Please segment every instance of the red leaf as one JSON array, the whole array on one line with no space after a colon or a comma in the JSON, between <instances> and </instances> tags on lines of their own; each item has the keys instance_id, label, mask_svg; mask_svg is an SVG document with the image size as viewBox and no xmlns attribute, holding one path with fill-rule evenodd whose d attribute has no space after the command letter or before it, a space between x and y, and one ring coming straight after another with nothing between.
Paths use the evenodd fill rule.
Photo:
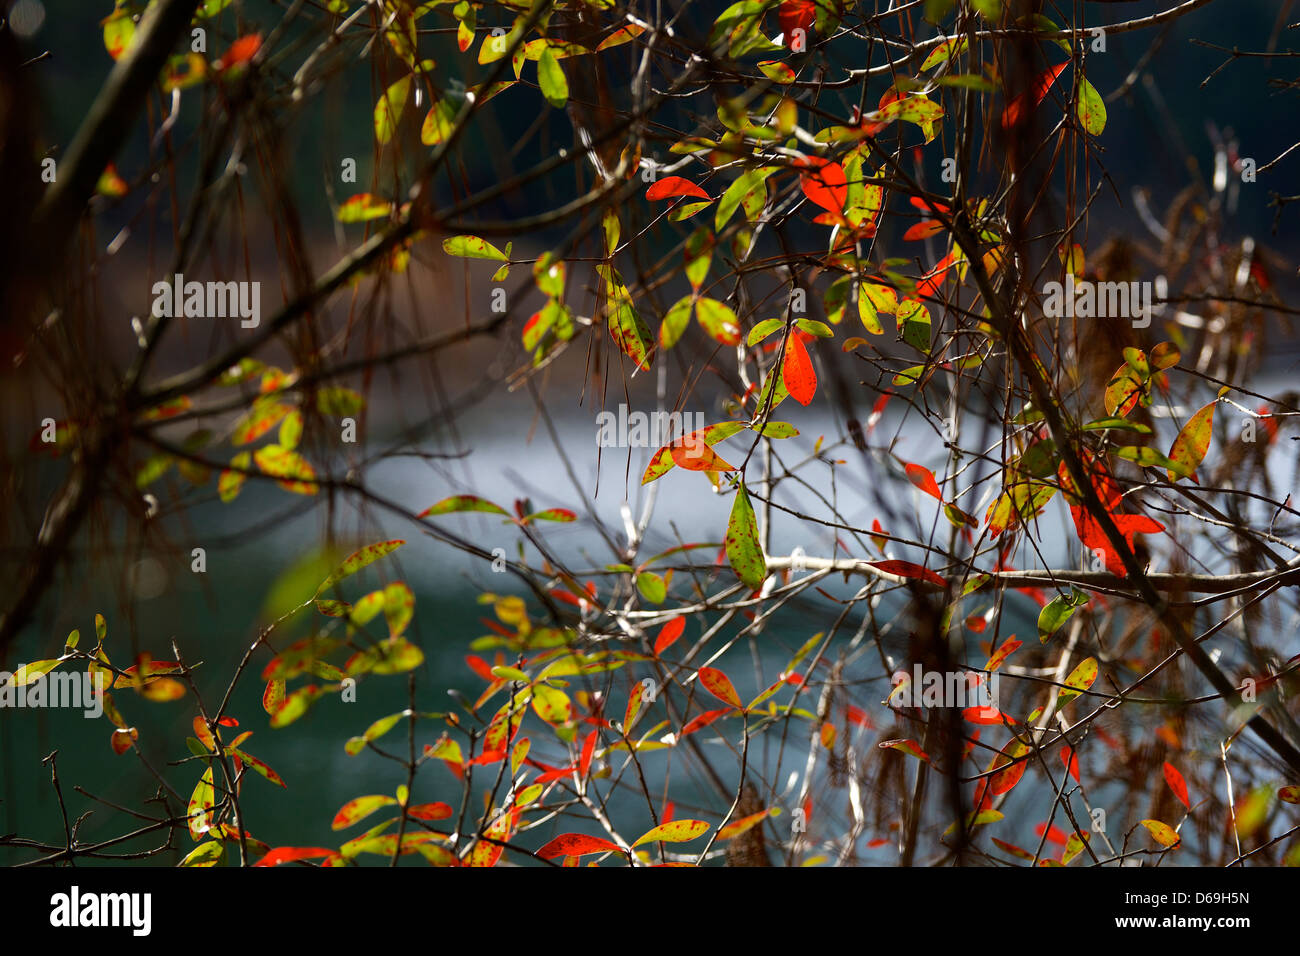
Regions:
<instances>
[{"instance_id":1,"label":"red leaf","mask_svg":"<svg viewBox=\"0 0 1300 956\"><path fill-rule=\"evenodd\" d=\"M1187 809L1191 809L1186 782L1180 771L1169 762L1165 762L1163 767L1164 777L1170 788L1178 799Z\"/></svg>"},{"instance_id":2,"label":"red leaf","mask_svg":"<svg viewBox=\"0 0 1300 956\"><path fill-rule=\"evenodd\" d=\"M736 708L741 708L742 704L736 691L731 682L723 672L714 668L704 667L699 670L699 679L701 683L711 694Z\"/></svg>"},{"instance_id":3,"label":"red leaf","mask_svg":"<svg viewBox=\"0 0 1300 956\"><path fill-rule=\"evenodd\" d=\"M449 804L441 802L431 803L411 806L406 810L409 817L422 820L438 820L450 818L455 811Z\"/></svg>"},{"instance_id":4,"label":"red leaf","mask_svg":"<svg viewBox=\"0 0 1300 956\"><path fill-rule=\"evenodd\" d=\"M579 856L589 854L609 852L623 852L616 844L600 838L576 833L567 833L554 838L537 851L537 856L547 860L560 856Z\"/></svg>"},{"instance_id":5,"label":"red leaf","mask_svg":"<svg viewBox=\"0 0 1300 956\"><path fill-rule=\"evenodd\" d=\"M804 50L807 49L807 35L810 31L815 21L816 5L812 0L782 0L778 7L777 18L787 48L791 48L792 40L792 34L795 29L801 29L805 31L804 44Z\"/></svg>"},{"instance_id":6,"label":"red leaf","mask_svg":"<svg viewBox=\"0 0 1300 956\"><path fill-rule=\"evenodd\" d=\"M1061 756L1069 774L1075 778L1076 782L1080 782L1079 766L1077 754L1072 747L1065 745L1062 749Z\"/></svg>"},{"instance_id":7,"label":"red leaf","mask_svg":"<svg viewBox=\"0 0 1300 956\"><path fill-rule=\"evenodd\" d=\"M587 736L584 742L578 767L580 778L586 778L592 761L599 731L594 729Z\"/></svg>"},{"instance_id":8,"label":"red leaf","mask_svg":"<svg viewBox=\"0 0 1300 956\"><path fill-rule=\"evenodd\" d=\"M820 157L809 157L798 164L806 170L801 177L802 190L807 198L812 202L831 213L842 217L843 209L848 197L848 186L845 172L839 164Z\"/></svg>"},{"instance_id":9,"label":"red leaf","mask_svg":"<svg viewBox=\"0 0 1300 956\"><path fill-rule=\"evenodd\" d=\"M258 867L269 866L276 866L282 863L291 862L318 857L333 858L341 856L336 850L324 848L300 847L284 847L271 850L254 865Z\"/></svg>"},{"instance_id":10,"label":"red leaf","mask_svg":"<svg viewBox=\"0 0 1300 956\"><path fill-rule=\"evenodd\" d=\"M244 36L236 40L219 60L218 68L223 71L239 64L248 62L257 52L261 45L262 40L261 33Z\"/></svg>"},{"instance_id":11,"label":"red leaf","mask_svg":"<svg viewBox=\"0 0 1300 956\"><path fill-rule=\"evenodd\" d=\"M665 624L659 633L654 645L653 651L656 657L678 640L684 632L686 621L685 616L679 616Z\"/></svg>"},{"instance_id":12,"label":"red leaf","mask_svg":"<svg viewBox=\"0 0 1300 956\"><path fill-rule=\"evenodd\" d=\"M1047 823L1040 823L1035 828L1035 835L1042 837L1046 831L1048 841L1064 846L1068 841L1066 834L1054 825L1049 826Z\"/></svg>"},{"instance_id":13,"label":"red leaf","mask_svg":"<svg viewBox=\"0 0 1300 956\"><path fill-rule=\"evenodd\" d=\"M793 335L788 341L782 372L783 381L789 394L803 406L808 406L812 401L816 391L817 379L809 354L802 341Z\"/></svg>"},{"instance_id":14,"label":"red leaf","mask_svg":"<svg viewBox=\"0 0 1300 956\"><path fill-rule=\"evenodd\" d=\"M1035 79L1029 90L1017 96L1004 110L1001 123L1004 130L1016 125L1027 111L1027 105L1037 106L1045 97L1061 72L1069 65L1068 61L1052 67Z\"/></svg>"},{"instance_id":15,"label":"red leaf","mask_svg":"<svg viewBox=\"0 0 1300 956\"><path fill-rule=\"evenodd\" d=\"M947 582L941 577L928 569L910 562L898 560L887 560L878 562L868 562L868 566L873 567L887 574L908 578L915 578L923 580L942 588L947 588Z\"/></svg>"},{"instance_id":16,"label":"red leaf","mask_svg":"<svg viewBox=\"0 0 1300 956\"><path fill-rule=\"evenodd\" d=\"M934 298L939 289L942 285L950 268L955 263L956 251L944 256L917 286L916 298L920 300Z\"/></svg>"},{"instance_id":17,"label":"red leaf","mask_svg":"<svg viewBox=\"0 0 1300 956\"><path fill-rule=\"evenodd\" d=\"M681 738L707 726L721 717L730 713L735 709L730 707L706 712L697 716L684 726L677 736Z\"/></svg>"},{"instance_id":18,"label":"red leaf","mask_svg":"<svg viewBox=\"0 0 1300 956\"><path fill-rule=\"evenodd\" d=\"M688 196L711 201L711 197L702 188L690 181L681 177L671 176L654 182L649 188L646 193L647 200L656 201L675 197Z\"/></svg>"},{"instance_id":19,"label":"red leaf","mask_svg":"<svg viewBox=\"0 0 1300 956\"><path fill-rule=\"evenodd\" d=\"M908 463L905 467L906 474L910 481L920 489L938 500L943 501L942 494L932 472L920 465Z\"/></svg>"}]
</instances>

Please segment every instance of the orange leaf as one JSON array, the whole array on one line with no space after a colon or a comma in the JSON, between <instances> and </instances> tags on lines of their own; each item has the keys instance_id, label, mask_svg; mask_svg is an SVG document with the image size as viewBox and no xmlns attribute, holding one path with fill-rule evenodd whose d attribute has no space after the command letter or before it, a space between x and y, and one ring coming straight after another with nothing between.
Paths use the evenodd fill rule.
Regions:
<instances>
[{"instance_id":1,"label":"orange leaf","mask_svg":"<svg viewBox=\"0 0 1300 956\"><path fill-rule=\"evenodd\" d=\"M920 489L938 500L943 501L942 495L932 472L920 465L908 463L905 467L906 474L910 481Z\"/></svg>"},{"instance_id":2,"label":"orange leaf","mask_svg":"<svg viewBox=\"0 0 1300 956\"><path fill-rule=\"evenodd\" d=\"M679 639L684 632L686 621L685 616L678 616L664 625L656 639L653 650L656 656L660 654Z\"/></svg>"},{"instance_id":3,"label":"orange leaf","mask_svg":"<svg viewBox=\"0 0 1300 956\"><path fill-rule=\"evenodd\" d=\"M811 360L805 345L797 336L791 336L788 341L782 371L782 379L790 395L803 406L808 406L812 401L816 391L817 379Z\"/></svg>"},{"instance_id":4,"label":"orange leaf","mask_svg":"<svg viewBox=\"0 0 1300 956\"><path fill-rule=\"evenodd\" d=\"M736 471L735 467L724 460L711 449L702 432L697 431L685 436L670 446L672 459L675 464L686 470L713 472Z\"/></svg>"},{"instance_id":5,"label":"orange leaf","mask_svg":"<svg viewBox=\"0 0 1300 956\"><path fill-rule=\"evenodd\" d=\"M701 683L711 694L736 708L741 708L742 704L734 686L723 672L714 668L704 667L699 670L699 679Z\"/></svg>"},{"instance_id":6,"label":"orange leaf","mask_svg":"<svg viewBox=\"0 0 1300 956\"><path fill-rule=\"evenodd\" d=\"M239 64L245 63L251 60L261 46L262 38L261 33L241 37L234 42L218 62L218 68L223 71Z\"/></svg>"}]
</instances>

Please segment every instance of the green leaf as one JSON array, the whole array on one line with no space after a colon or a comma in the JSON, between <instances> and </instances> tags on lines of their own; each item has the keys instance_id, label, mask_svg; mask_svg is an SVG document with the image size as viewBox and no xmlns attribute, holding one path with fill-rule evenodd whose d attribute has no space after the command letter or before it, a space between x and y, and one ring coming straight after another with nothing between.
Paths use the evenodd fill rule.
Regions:
<instances>
[{"instance_id":1,"label":"green leaf","mask_svg":"<svg viewBox=\"0 0 1300 956\"><path fill-rule=\"evenodd\" d=\"M667 589L663 578L652 572L644 571L637 575L636 584L638 590L647 601L654 604L662 604L667 598Z\"/></svg>"},{"instance_id":2,"label":"green leaf","mask_svg":"<svg viewBox=\"0 0 1300 956\"><path fill-rule=\"evenodd\" d=\"M805 332L821 338L834 338L834 331L826 324L817 320L805 319L798 319L795 323L796 327Z\"/></svg>"},{"instance_id":3,"label":"green leaf","mask_svg":"<svg viewBox=\"0 0 1300 956\"><path fill-rule=\"evenodd\" d=\"M1151 448L1143 446L1125 446L1116 450L1115 454L1119 457L1133 462L1142 467L1163 467L1169 470L1170 480L1175 480L1175 472L1180 476L1185 476L1182 465Z\"/></svg>"},{"instance_id":4,"label":"green leaf","mask_svg":"<svg viewBox=\"0 0 1300 956\"><path fill-rule=\"evenodd\" d=\"M13 687L20 687L31 683L53 670L62 662L58 658L38 661L23 665L13 674L8 683Z\"/></svg>"},{"instance_id":5,"label":"green leaf","mask_svg":"<svg viewBox=\"0 0 1300 956\"><path fill-rule=\"evenodd\" d=\"M184 858L179 865L186 868L198 868L215 866L222 861L224 853L224 844L218 841L210 840L199 845Z\"/></svg>"},{"instance_id":6,"label":"green leaf","mask_svg":"<svg viewBox=\"0 0 1300 956\"><path fill-rule=\"evenodd\" d=\"M752 590L759 590L767 576L765 560L758 538L756 517L742 480L736 494L728 525L726 539L726 551L730 565L744 584Z\"/></svg>"},{"instance_id":7,"label":"green leaf","mask_svg":"<svg viewBox=\"0 0 1300 956\"><path fill-rule=\"evenodd\" d=\"M466 258L485 259L504 262L508 260L508 256L493 245L478 237L467 235L461 235L444 239L442 243L444 251L451 255Z\"/></svg>"},{"instance_id":8,"label":"green leaf","mask_svg":"<svg viewBox=\"0 0 1300 956\"><path fill-rule=\"evenodd\" d=\"M1149 426L1136 422L1131 422L1123 418L1113 417L1109 418L1098 419L1083 425L1081 430L1098 430L1113 429L1133 431L1142 434L1151 434L1152 430Z\"/></svg>"},{"instance_id":9,"label":"green leaf","mask_svg":"<svg viewBox=\"0 0 1300 956\"><path fill-rule=\"evenodd\" d=\"M569 88L564 72L550 46L543 50L538 60L538 75L539 85L546 100L552 107L562 108L566 105L569 93Z\"/></svg>"},{"instance_id":10,"label":"green leaf","mask_svg":"<svg viewBox=\"0 0 1300 956\"><path fill-rule=\"evenodd\" d=\"M689 323L693 304L692 296L685 296L672 306L665 315L660 326L659 335L659 343L664 349L672 348L680 339Z\"/></svg>"},{"instance_id":11,"label":"green leaf","mask_svg":"<svg viewBox=\"0 0 1300 956\"><path fill-rule=\"evenodd\" d=\"M412 78L408 75L391 84L375 105L373 119L375 136L378 143L385 144L392 138L410 93Z\"/></svg>"},{"instance_id":12,"label":"green leaf","mask_svg":"<svg viewBox=\"0 0 1300 956\"><path fill-rule=\"evenodd\" d=\"M1040 643L1044 643L1067 621L1071 618L1077 609L1087 603L1089 597L1077 588L1072 588L1069 596L1058 595L1041 610L1037 624Z\"/></svg>"},{"instance_id":13,"label":"green leaf","mask_svg":"<svg viewBox=\"0 0 1300 956\"><path fill-rule=\"evenodd\" d=\"M777 318L772 318L756 324L750 331L746 340L746 344L751 347L759 343L784 326L784 320Z\"/></svg>"},{"instance_id":14,"label":"green leaf","mask_svg":"<svg viewBox=\"0 0 1300 956\"><path fill-rule=\"evenodd\" d=\"M1098 664L1095 658L1090 657L1079 664L1065 681L1065 688L1060 690L1057 700L1057 706L1058 710L1066 703L1076 697L1082 692L1090 688L1098 673Z\"/></svg>"},{"instance_id":15,"label":"green leaf","mask_svg":"<svg viewBox=\"0 0 1300 956\"><path fill-rule=\"evenodd\" d=\"M903 340L925 354L929 354L931 342L931 320L930 313L920 301L909 300L899 304L897 312L897 319L902 328Z\"/></svg>"},{"instance_id":16,"label":"green leaf","mask_svg":"<svg viewBox=\"0 0 1300 956\"><path fill-rule=\"evenodd\" d=\"M719 200L715 216L715 232L720 232L744 200L761 189L764 202L766 201L766 190L765 181L775 170L768 168L747 170L730 185ZM752 207L754 201L750 200L747 210Z\"/></svg>"},{"instance_id":17,"label":"green leaf","mask_svg":"<svg viewBox=\"0 0 1300 956\"><path fill-rule=\"evenodd\" d=\"M508 512L497 505L480 497L473 495L456 495L444 499L426 509L417 516L421 518L468 511L499 514L508 516Z\"/></svg>"},{"instance_id":18,"label":"green leaf","mask_svg":"<svg viewBox=\"0 0 1300 956\"><path fill-rule=\"evenodd\" d=\"M351 197L340 206L336 213L336 219L342 223L354 223L389 217L394 206L388 201L369 193L361 193Z\"/></svg>"},{"instance_id":19,"label":"green leaf","mask_svg":"<svg viewBox=\"0 0 1300 956\"><path fill-rule=\"evenodd\" d=\"M1090 134L1094 136L1100 135L1104 130L1107 120L1107 111L1103 100L1099 93L1087 79L1080 76L1077 92L1077 101L1076 110L1079 121L1085 130Z\"/></svg>"},{"instance_id":20,"label":"green leaf","mask_svg":"<svg viewBox=\"0 0 1300 956\"><path fill-rule=\"evenodd\" d=\"M926 57L921 65L920 70L925 71L937 65L965 52L968 47L968 37L964 35L955 39L947 39L932 50Z\"/></svg>"},{"instance_id":21,"label":"green leaf","mask_svg":"<svg viewBox=\"0 0 1300 956\"><path fill-rule=\"evenodd\" d=\"M756 426L751 426L753 430L770 439L783 439L797 436L800 432L792 425L785 422L768 422L760 427Z\"/></svg>"},{"instance_id":22,"label":"green leaf","mask_svg":"<svg viewBox=\"0 0 1300 956\"><path fill-rule=\"evenodd\" d=\"M393 539L366 546L353 553L317 588L316 595L321 594L338 582L361 570L405 544L405 540Z\"/></svg>"}]
</instances>

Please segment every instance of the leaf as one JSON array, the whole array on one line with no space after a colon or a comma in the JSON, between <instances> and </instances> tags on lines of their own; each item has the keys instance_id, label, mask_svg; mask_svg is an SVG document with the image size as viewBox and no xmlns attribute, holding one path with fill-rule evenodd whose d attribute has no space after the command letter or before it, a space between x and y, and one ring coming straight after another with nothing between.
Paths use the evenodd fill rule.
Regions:
<instances>
[{"instance_id":1,"label":"leaf","mask_svg":"<svg viewBox=\"0 0 1300 956\"><path fill-rule=\"evenodd\" d=\"M216 840L211 840L201 844L188 854L179 865L183 867L211 867L217 865L224 853L224 844Z\"/></svg>"},{"instance_id":2,"label":"leaf","mask_svg":"<svg viewBox=\"0 0 1300 956\"><path fill-rule=\"evenodd\" d=\"M590 854L611 852L620 853L624 852L617 845L605 839L578 833L568 833L557 836L538 850L536 855L544 859L551 859L562 856L572 856L577 857Z\"/></svg>"},{"instance_id":3,"label":"leaf","mask_svg":"<svg viewBox=\"0 0 1300 956\"><path fill-rule=\"evenodd\" d=\"M1057 701L1057 709L1091 687L1098 674L1098 664L1096 659L1089 657L1076 666L1064 683L1065 687L1059 691Z\"/></svg>"},{"instance_id":4,"label":"leaf","mask_svg":"<svg viewBox=\"0 0 1300 956\"><path fill-rule=\"evenodd\" d=\"M696 184L684 178L675 176L670 176L655 181L646 191L646 200L655 201L686 196L693 197L708 201L713 200L706 191Z\"/></svg>"},{"instance_id":5,"label":"leaf","mask_svg":"<svg viewBox=\"0 0 1300 956\"><path fill-rule=\"evenodd\" d=\"M1098 136L1103 132L1107 121L1107 113L1104 101L1098 92L1088 80L1080 75L1080 81L1078 86L1076 112L1079 120L1084 129L1093 136Z\"/></svg>"},{"instance_id":6,"label":"leaf","mask_svg":"<svg viewBox=\"0 0 1300 956\"><path fill-rule=\"evenodd\" d=\"M551 48L546 47L538 60L538 80L543 96L552 107L562 108L566 105L569 94L569 88L564 72Z\"/></svg>"},{"instance_id":7,"label":"leaf","mask_svg":"<svg viewBox=\"0 0 1300 956\"><path fill-rule=\"evenodd\" d=\"M664 349L672 348L680 339L689 323L693 305L692 296L685 296L673 305L664 316L660 326L659 337L659 343Z\"/></svg>"},{"instance_id":8,"label":"leaf","mask_svg":"<svg viewBox=\"0 0 1300 956\"><path fill-rule=\"evenodd\" d=\"M947 588L947 582L937 574L922 566L910 562L898 560L887 560L878 562L867 562L868 566L872 567L888 575L924 580L941 588Z\"/></svg>"},{"instance_id":9,"label":"leaf","mask_svg":"<svg viewBox=\"0 0 1300 956\"><path fill-rule=\"evenodd\" d=\"M1029 748L1017 739L1013 739L994 759L992 767L1002 767L988 779L989 793L994 796L1005 794L1015 787L1022 778L1028 766L1028 760L1022 759L1029 752Z\"/></svg>"},{"instance_id":10,"label":"leaf","mask_svg":"<svg viewBox=\"0 0 1300 956\"><path fill-rule=\"evenodd\" d=\"M725 545L729 563L742 582L753 591L759 590L767 576L765 558L758 539L756 517L742 480L736 494L728 524Z\"/></svg>"},{"instance_id":11,"label":"leaf","mask_svg":"<svg viewBox=\"0 0 1300 956\"><path fill-rule=\"evenodd\" d=\"M342 223L355 223L388 217L392 213L393 203L369 193L362 193L353 196L346 200L339 208L336 213L336 220Z\"/></svg>"},{"instance_id":12,"label":"leaf","mask_svg":"<svg viewBox=\"0 0 1300 956\"><path fill-rule=\"evenodd\" d=\"M734 346L740 341L740 333L739 323L734 311L722 302L702 296L695 304L696 313L702 327L713 339L726 346Z\"/></svg>"},{"instance_id":13,"label":"leaf","mask_svg":"<svg viewBox=\"0 0 1300 956\"><path fill-rule=\"evenodd\" d=\"M932 472L920 465L908 463L905 467L905 471L908 478L916 487L942 502L943 497Z\"/></svg>"},{"instance_id":14,"label":"leaf","mask_svg":"<svg viewBox=\"0 0 1300 956\"><path fill-rule=\"evenodd\" d=\"M1214 412L1218 402L1211 402L1196 412L1183 427L1172 445L1168 458L1183 469L1184 474L1180 475L1173 468L1167 471L1170 482L1178 478L1191 475L1204 459L1211 441Z\"/></svg>"},{"instance_id":15,"label":"leaf","mask_svg":"<svg viewBox=\"0 0 1300 956\"><path fill-rule=\"evenodd\" d=\"M667 589L663 578L653 572L643 571L636 576L636 583L637 589L646 600L654 604L662 604L667 596Z\"/></svg>"},{"instance_id":16,"label":"leaf","mask_svg":"<svg viewBox=\"0 0 1300 956\"><path fill-rule=\"evenodd\" d=\"M1163 774L1168 785L1180 802L1189 810L1191 809L1187 786L1184 777L1176 767L1166 761L1163 765Z\"/></svg>"},{"instance_id":17,"label":"leaf","mask_svg":"<svg viewBox=\"0 0 1300 956\"><path fill-rule=\"evenodd\" d=\"M58 659L47 659L20 666L7 682L7 686L16 687L26 686L39 679L54 669L62 662Z\"/></svg>"},{"instance_id":18,"label":"leaf","mask_svg":"<svg viewBox=\"0 0 1300 956\"><path fill-rule=\"evenodd\" d=\"M709 667L702 667L699 671L699 679L701 684L714 696L738 709L742 708L742 704L737 692L729 679L722 671Z\"/></svg>"},{"instance_id":19,"label":"leaf","mask_svg":"<svg viewBox=\"0 0 1300 956\"><path fill-rule=\"evenodd\" d=\"M1070 619L1078 608L1086 604L1088 599L1085 593L1076 588L1072 588L1071 594L1067 596L1059 595L1042 608L1038 618L1037 626L1040 643L1044 643L1066 622Z\"/></svg>"},{"instance_id":20,"label":"leaf","mask_svg":"<svg viewBox=\"0 0 1300 956\"><path fill-rule=\"evenodd\" d=\"M457 495L443 499L421 512L417 517L422 518L469 511L499 514L509 516L507 511L487 500L474 495Z\"/></svg>"},{"instance_id":21,"label":"leaf","mask_svg":"<svg viewBox=\"0 0 1300 956\"><path fill-rule=\"evenodd\" d=\"M1008 657L1022 646L1024 643L1013 638L1008 638L989 659L984 669L991 672L997 670L1000 666Z\"/></svg>"},{"instance_id":22,"label":"leaf","mask_svg":"<svg viewBox=\"0 0 1300 956\"><path fill-rule=\"evenodd\" d=\"M529 514L520 519L522 523L526 524L538 520L543 520L562 523L573 522L577 520L577 515L569 509L557 508L549 508Z\"/></svg>"},{"instance_id":23,"label":"leaf","mask_svg":"<svg viewBox=\"0 0 1300 956\"><path fill-rule=\"evenodd\" d=\"M1280 787L1276 795L1281 801L1292 804L1300 804L1300 786L1295 785Z\"/></svg>"},{"instance_id":24,"label":"leaf","mask_svg":"<svg viewBox=\"0 0 1300 956\"><path fill-rule=\"evenodd\" d=\"M422 124L420 136L421 142L425 145L438 145L450 138L455 128L455 121L457 114L457 108L445 98L434 101Z\"/></svg>"},{"instance_id":25,"label":"leaf","mask_svg":"<svg viewBox=\"0 0 1300 956\"><path fill-rule=\"evenodd\" d=\"M958 38L945 40L931 51L922 62L920 70L925 71L939 64L964 53L968 47L968 38L964 35Z\"/></svg>"},{"instance_id":26,"label":"leaf","mask_svg":"<svg viewBox=\"0 0 1300 956\"><path fill-rule=\"evenodd\" d=\"M193 792L188 805L187 820L189 831L195 842L200 841L212 825L212 811L214 804L213 769L209 766L200 779Z\"/></svg>"},{"instance_id":27,"label":"leaf","mask_svg":"<svg viewBox=\"0 0 1300 956\"><path fill-rule=\"evenodd\" d=\"M720 829L717 836L717 842L728 840L740 835L760 824L767 818L778 814L780 809L774 807L762 810L733 821Z\"/></svg>"},{"instance_id":28,"label":"leaf","mask_svg":"<svg viewBox=\"0 0 1300 956\"><path fill-rule=\"evenodd\" d=\"M1137 405L1145 390L1145 381L1131 365L1127 363L1117 370L1108 383L1104 393L1104 407L1108 416L1125 417Z\"/></svg>"},{"instance_id":29,"label":"leaf","mask_svg":"<svg viewBox=\"0 0 1300 956\"><path fill-rule=\"evenodd\" d=\"M249 62L260 48L262 40L261 33L242 36L234 41L218 62L218 69L224 71L236 66Z\"/></svg>"},{"instance_id":30,"label":"leaf","mask_svg":"<svg viewBox=\"0 0 1300 956\"><path fill-rule=\"evenodd\" d=\"M1174 847L1180 842L1180 838L1174 829L1159 820L1151 819L1145 819L1140 822L1160 845L1167 847Z\"/></svg>"},{"instance_id":31,"label":"leaf","mask_svg":"<svg viewBox=\"0 0 1300 956\"><path fill-rule=\"evenodd\" d=\"M810 201L836 216L842 216L848 197L848 184L844 168L839 164L820 157L810 157L797 164L804 170L801 174L801 188L804 194Z\"/></svg>"},{"instance_id":32,"label":"leaf","mask_svg":"<svg viewBox=\"0 0 1300 956\"><path fill-rule=\"evenodd\" d=\"M1035 79L1028 90L1018 95L1004 109L1001 121L1002 128L1006 130L1018 124L1031 107L1036 107L1045 98L1062 71L1069 65L1069 61L1050 68Z\"/></svg>"},{"instance_id":33,"label":"leaf","mask_svg":"<svg viewBox=\"0 0 1300 956\"><path fill-rule=\"evenodd\" d=\"M761 322L755 325L750 331L746 339L746 344L751 347L757 344L777 330L783 327L784 323L782 319L773 318Z\"/></svg>"},{"instance_id":34,"label":"leaf","mask_svg":"<svg viewBox=\"0 0 1300 956\"><path fill-rule=\"evenodd\" d=\"M267 866L276 866L284 863L323 857L329 860L342 858L341 854L333 849L305 847L298 848L290 847L284 847L271 850L254 865L258 867Z\"/></svg>"},{"instance_id":35,"label":"leaf","mask_svg":"<svg viewBox=\"0 0 1300 956\"><path fill-rule=\"evenodd\" d=\"M766 179L774 171L769 168L748 170L730 184L721 197L715 215L715 232L720 233L742 201L754 194L756 198L749 201L751 206L756 202L757 194L761 191L764 204L766 200Z\"/></svg>"},{"instance_id":36,"label":"leaf","mask_svg":"<svg viewBox=\"0 0 1300 956\"><path fill-rule=\"evenodd\" d=\"M316 591L317 596L343 579L356 573L405 544L405 539L392 539L367 546L358 550L351 555L323 581Z\"/></svg>"},{"instance_id":37,"label":"leaf","mask_svg":"<svg viewBox=\"0 0 1300 956\"><path fill-rule=\"evenodd\" d=\"M467 235L460 235L442 240L442 248L450 255L465 258L487 259L495 261L508 262L508 256L493 245L478 237Z\"/></svg>"},{"instance_id":38,"label":"leaf","mask_svg":"<svg viewBox=\"0 0 1300 956\"><path fill-rule=\"evenodd\" d=\"M392 138L409 97L412 81L411 76L407 75L398 80L387 88L374 107L373 123L376 140L381 145L387 143Z\"/></svg>"},{"instance_id":39,"label":"leaf","mask_svg":"<svg viewBox=\"0 0 1300 956\"><path fill-rule=\"evenodd\" d=\"M333 830L340 830L351 826L380 809L384 807L397 805L397 799L384 795L369 795L352 799L342 806L333 819L331 826Z\"/></svg>"},{"instance_id":40,"label":"leaf","mask_svg":"<svg viewBox=\"0 0 1300 956\"><path fill-rule=\"evenodd\" d=\"M674 843L687 842L698 838L710 829L710 825L706 821L684 819L686 820L677 820L657 826L648 831L635 841L632 845L634 847L653 842L667 842Z\"/></svg>"},{"instance_id":41,"label":"leaf","mask_svg":"<svg viewBox=\"0 0 1300 956\"><path fill-rule=\"evenodd\" d=\"M727 707L702 713L687 723L677 735L679 739L707 726L720 718L732 713L735 708Z\"/></svg>"},{"instance_id":42,"label":"leaf","mask_svg":"<svg viewBox=\"0 0 1300 956\"><path fill-rule=\"evenodd\" d=\"M597 266L597 271L605 281L608 313L608 325L611 336L620 349L634 361L641 370L650 369L650 356L654 340L633 304L630 294L618 273L611 265Z\"/></svg>"},{"instance_id":43,"label":"leaf","mask_svg":"<svg viewBox=\"0 0 1300 956\"><path fill-rule=\"evenodd\" d=\"M880 749L895 749L929 763L931 762L930 758L914 739L892 739L880 742L876 745Z\"/></svg>"},{"instance_id":44,"label":"leaf","mask_svg":"<svg viewBox=\"0 0 1300 956\"><path fill-rule=\"evenodd\" d=\"M791 335L787 340L786 350L782 368L782 380L791 397L805 407L811 403L815 395L817 384L816 374L807 350L802 340L796 335Z\"/></svg>"},{"instance_id":45,"label":"leaf","mask_svg":"<svg viewBox=\"0 0 1300 956\"><path fill-rule=\"evenodd\" d=\"M271 782L287 790L287 785L277 772L263 761L232 745L229 751L246 765Z\"/></svg>"},{"instance_id":46,"label":"leaf","mask_svg":"<svg viewBox=\"0 0 1300 956\"><path fill-rule=\"evenodd\" d=\"M1161 342L1152 349L1150 355L1151 368L1156 371L1161 371L1177 364L1181 359L1180 350L1171 342Z\"/></svg>"},{"instance_id":47,"label":"leaf","mask_svg":"<svg viewBox=\"0 0 1300 956\"><path fill-rule=\"evenodd\" d=\"M666 623L660 631L653 646L653 653L658 656L680 638L684 632L686 621L685 616L679 616Z\"/></svg>"}]
</instances>

